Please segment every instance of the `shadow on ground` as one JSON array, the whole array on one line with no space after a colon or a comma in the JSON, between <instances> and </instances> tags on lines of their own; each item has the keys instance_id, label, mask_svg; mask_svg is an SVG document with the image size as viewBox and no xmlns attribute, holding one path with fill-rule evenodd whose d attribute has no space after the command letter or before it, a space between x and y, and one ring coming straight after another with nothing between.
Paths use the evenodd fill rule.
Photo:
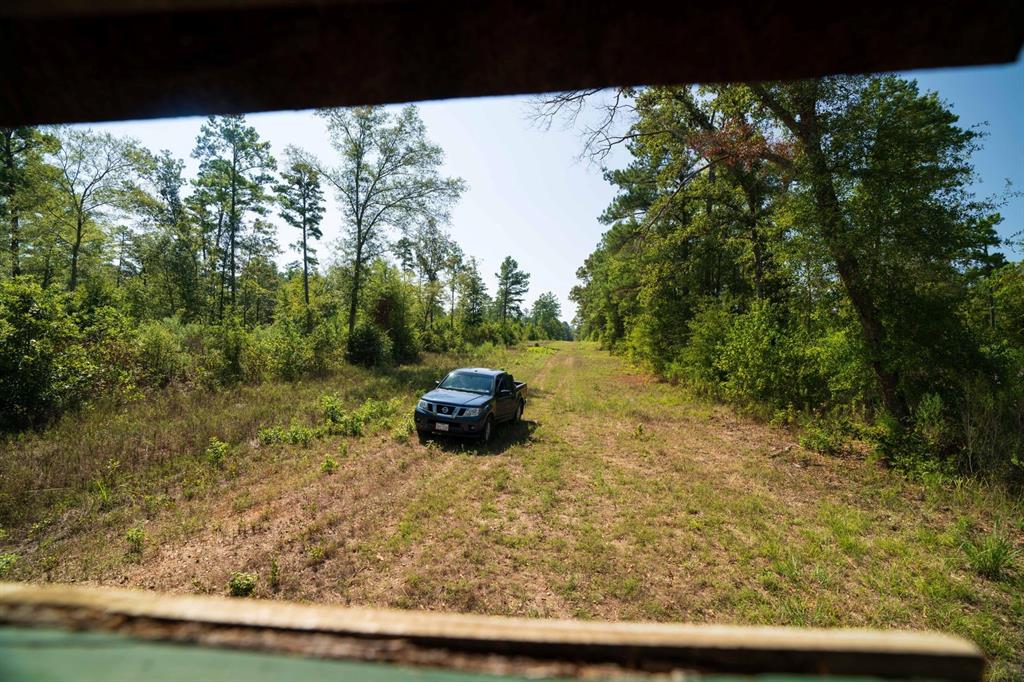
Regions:
<instances>
[{"instance_id":1,"label":"shadow on ground","mask_svg":"<svg viewBox=\"0 0 1024 682\"><path fill-rule=\"evenodd\" d=\"M528 442L538 426L536 421L524 419L518 422L498 425L495 429L490 442L486 445L475 439L462 437L433 434L426 438L426 442L433 442L445 452L453 452L486 455L496 455L501 454L514 445Z\"/></svg>"}]
</instances>

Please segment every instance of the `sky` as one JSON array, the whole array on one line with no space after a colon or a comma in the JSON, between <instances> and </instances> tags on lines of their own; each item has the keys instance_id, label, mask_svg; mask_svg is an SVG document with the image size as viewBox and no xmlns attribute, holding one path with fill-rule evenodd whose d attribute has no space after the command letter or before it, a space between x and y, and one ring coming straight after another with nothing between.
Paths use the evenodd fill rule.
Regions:
<instances>
[{"instance_id":1,"label":"sky","mask_svg":"<svg viewBox=\"0 0 1024 682\"><path fill-rule=\"evenodd\" d=\"M594 164L579 160L582 144L578 131L555 125L544 131L530 121L528 96L437 101L417 104L431 139L445 150L444 174L464 178L469 188L452 212L449 230L466 254L478 258L481 272L492 291L499 262L510 254L531 277L526 303L531 304L542 292L551 291L561 300L563 318L571 321L576 309L567 296L576 282L575 272L596 246L605 228L597 219L616 193ZM923 90L935 90L948 101L964 126L980 125L988 133L974 159L979 178L974 190L979 196L1000 195L1010 179L1015 190L1024 190L1024 60L1012 65L919 71L902 74L916 79ZM287 145L297 145L327 160L332 158L323 122L307 110L252 114L246 117L264 139L269 139L280 163ZM98 124L87 127L134 138L153 151L165 149L186 161L186 174L193 177L197 165L191 154L203 117ZM321 262L329 262L343 224L332 195L323 225L324 237L320 249ZM1005 238L1024 229L1024 197L1014 197L1002 211L1005 219L998 231ZM620 150L605 161L610 168L627 164L629 155ZM279 242L284 245L294 242L293 230L279 222ZM286 250L278 260L283 265L296 259L296 253Z\"/></svg>"}]
</instances>

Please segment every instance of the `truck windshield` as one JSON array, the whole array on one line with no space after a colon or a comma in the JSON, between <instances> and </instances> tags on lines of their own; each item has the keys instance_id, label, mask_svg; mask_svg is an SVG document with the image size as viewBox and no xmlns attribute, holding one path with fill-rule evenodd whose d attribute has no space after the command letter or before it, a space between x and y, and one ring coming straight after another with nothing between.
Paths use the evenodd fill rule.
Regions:
<instances>
[{"instance_id":1,"label":"truck windshield","mask_svg":"<svg viewBox=\"0 0 1024 682\"><path fill-rule=\"evenodd\" d=\"M439 388L463 391L482 394L490 394L493 378L487 375L470 372L461 372L457 371L451 373L439 384Z\"/></svg>"}]
</instances>

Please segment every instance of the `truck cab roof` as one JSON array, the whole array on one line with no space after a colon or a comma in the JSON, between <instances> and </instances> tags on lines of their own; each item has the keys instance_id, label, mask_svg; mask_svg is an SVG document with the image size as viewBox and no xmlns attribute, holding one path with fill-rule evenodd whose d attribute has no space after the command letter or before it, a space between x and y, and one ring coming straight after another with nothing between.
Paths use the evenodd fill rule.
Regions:
<instances>
[{"instance_id":1,"label":"truck cab roof","mask_svg":"<svg viewBox=\"0 0 1024 682\"><path fill-rule=\"evenodd\" d=\"M470 372L493 377L502 374L507 373L503 370L490 368L477 367L477 368L470 367L460 368L453 370L453 372Z\"/></svg>"}]
</instances>

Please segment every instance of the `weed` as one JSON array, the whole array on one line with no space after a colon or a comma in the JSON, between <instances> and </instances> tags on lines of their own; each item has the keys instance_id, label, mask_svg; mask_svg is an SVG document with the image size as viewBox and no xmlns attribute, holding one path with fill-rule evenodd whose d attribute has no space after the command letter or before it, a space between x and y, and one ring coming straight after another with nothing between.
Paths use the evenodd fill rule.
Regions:
<instances>
[{"instance_id":1,"label":"weed","mask_svg":"<svg viewBox=\"0 0 1024 682\"><path fill-rule=\"evenodd\" d=\"M103 479L96 479L94 482L95 493L98 504L100 510L105 510L110 508L113 504L113 493L111 488Z\"/></svg>"},{"instance_id":2,"label":"weed","mask_svg":"<svg viewBox=\"0 0 1024 682\"><path fill-rule=\"evenodd\" d=\"M319 434L316 430L293 423L286 432L285 437L287 443L304 447L308 447Z\"/></svg>"},{"instance_id":3,"label":"weed","mask_svg":"<svg viewBox=\"0 0 1024 682\"><path fill-rule=\"evenodd\" d=\"M1013 544L1011 540L995 528L990 534L984 536L978 541L966 540L961 546L973 570L982 576L992 580L998 580L1005 576L1011 569L1020 552Z\"/></svg>"},{"instance_id":4,"label":"weed","mask_svg":"<svg viewBox=\"0 0 1024 682\"><path fill-rule=\"evenodd\" d=\"M330 557L334 550L334 546L319 542L307 548L307 562L309 566L314 567L320 565Z\"/></svg>"},{"instance_id":5,"label":"weed","mask_svg":"<svg viewBox=\"0 0 1024 682\"><path fill-rule=\"evenodd\" d=\"M126 532L125 539L128 545L128 552L130 556L137 558L141 557L146 539L146 532L140 527L133 527Z\"/></svg>"},{"instance_id":6,"label":"weed","mask_svg":"<svg viewBox=\"0 0 1024 682\"><path fill-rule=\"evenodd\" d=\"M204 452L204 456L207 462L212 466L217 468L221 468L227 456L229 449L228 444L221 441L215 437L211 437L209 444Z\"/></svg>"},{"instance_id":7,"label":"weed","mask_svg":"<svg viewBox=\"0 0 1024 682\"><path fill-rule=\"evenodd\" d=\"M0 554L0 578L5 577L13 568L18 559L17 555L13 553Z\"/></svg>"},{"instance_id":8,"label":"weed","mask_svg":"<svg viewBox=\"0 0 1024 682\"><path fill-rule=\"evenodd\" d=\"M280 568L278 559L276 556L271 559L268 583L271 590L276 592L280 586Z\"/></svg>"},{"instance_id":9,"label":"weed","mask_svg":"<svg viewBox=\"0 0 1024 682\"><path fill-rule=\"evenodd\" d=\"M320 466L321 472L326 475L331 475L338 469L338 463L330 454L326 454Z\"/></svg>"},{"instance_id":10,"label":"weed","mask_svg":"<svg viewBox=\"0 0 1024 682\"><path fill-rule=\"evenodd\" d=\"M283 443L287 441L287 433L285 429L277 426L272 426L259 429L257 433L257 439L260 444L266 446Z\"/></svg>"},{"instance_id":11,"label":"weed","mask_svg":"<svg viewBox=\"0 0 1024 682\"><path fill-rule=\"evenodd\" d=\"M249 509L254 506L255 501L252 495L249 491L244 491L234 498L232 502L232 509L237 513L241 513Z\"/></svg>"},{"instance_id":12,"label":"weed","mask_svg":"<svg viewBox=\"0 0 1024 682\"><path fill-rule=\"evenodd\" d=\"M241 572L233 572L230 577L228 584L229 594L234 597L249 597L253 592L257 582L257 576L255 573Z\"/></svg>"},{"instance_id":13,"label":"weed","mask_svg":"<svg viewBox=\"0 0 1024 682\"><path fill-rule=\"evenodd\" d=\"M847 445L850 429L848 423L837 419L823 419L808 424L799 439L801 447L819 453L829 455L838 455L844 453L847 449Z\"/></svg>"},{"instance_id":14,"label":"weed","mask_svg":"<svg viewBox=\"0 0 1024 682\"><path fill-rule=\"evenodd\" d=\"M412 418L408 417L400 422L392 429L391 434L392 439L396 442L402 444L409 442L412 435L415 431L415 425Z\"/></svg>"}]
</instances>

